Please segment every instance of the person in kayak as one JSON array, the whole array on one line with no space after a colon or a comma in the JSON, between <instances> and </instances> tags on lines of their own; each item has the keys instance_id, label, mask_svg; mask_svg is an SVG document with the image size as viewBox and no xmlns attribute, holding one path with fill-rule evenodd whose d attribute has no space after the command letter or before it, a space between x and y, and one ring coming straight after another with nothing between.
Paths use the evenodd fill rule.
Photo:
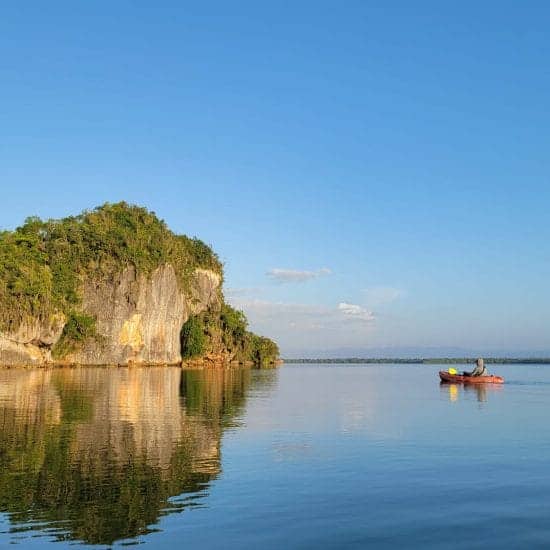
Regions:
<instances>
[{"instance_id":1,"label":"person in kayak","mask_svg":"<svg viewBox=\"0 0 550 550\"><path fill-rule=\"evenodd\" d=\"M465 371L463 372L463 376L471 377L484 376L488 376L488 373L486 368L484 364L484 360L482 358L478 358L476 361L476 367L470 372Z\"/></svg>"}]
</instances>

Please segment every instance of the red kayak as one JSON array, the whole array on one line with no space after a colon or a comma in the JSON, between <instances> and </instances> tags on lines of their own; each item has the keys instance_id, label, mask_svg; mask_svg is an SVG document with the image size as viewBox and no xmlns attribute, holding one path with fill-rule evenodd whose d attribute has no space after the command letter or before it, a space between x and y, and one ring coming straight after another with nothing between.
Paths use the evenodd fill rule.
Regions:
<instances>
[{"instance_id":1,"label":"red kayak","mask_svg":"<svg viewBox=\"0 0 550 550\"><path fill-rule=\"evenodd\" d=\"M449 382L471 384L491 383L496 384L500 384L504 382L503 378L499 376L489 375L491 376L479 376L473 377L465 376L457 374L451 374L446 371L439 371L439 376L443 382Z\"/></svg>"}]
</instances>

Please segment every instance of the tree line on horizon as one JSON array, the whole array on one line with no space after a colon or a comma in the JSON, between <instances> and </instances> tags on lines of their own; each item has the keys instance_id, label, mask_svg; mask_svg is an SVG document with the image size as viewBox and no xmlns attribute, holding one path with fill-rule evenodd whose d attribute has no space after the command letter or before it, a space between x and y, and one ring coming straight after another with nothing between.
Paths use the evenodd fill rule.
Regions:
<instances>
[{"instance_id":1,"label":"tree line on horizon","mask_svg":"<svg viewBox=\"0 0 550 550\"><path fill-rule=\"evenodd\" d=\"M305 358L283 359L284 362L290 364L388 364L465 364L474 363L477 358L469 358L341 358ZM506 357L502 358L496 357L484 358L485 364L550 364L550 358L516 358Z\"/></svg>"}]
</instances>

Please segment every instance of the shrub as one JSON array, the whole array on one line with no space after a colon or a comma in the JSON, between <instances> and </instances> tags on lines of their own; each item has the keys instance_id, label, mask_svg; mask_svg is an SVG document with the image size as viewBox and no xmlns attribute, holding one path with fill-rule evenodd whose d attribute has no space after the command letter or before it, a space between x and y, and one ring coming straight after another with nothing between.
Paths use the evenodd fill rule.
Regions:
<instances>
[{"instance_id":1,"label":"shrub","mask_svg":"<svg viewBox=\"0 0 550 550\"><path fill-rule=\"evenodd\" d=\"M235 309L227 304L223 304L222 306L220 315L221 327L224 342L227 346L232 347L242 342L245 335L248 323L246 317L243 312Z\"/></svg>"},{"instance_id":2,"label":"shrub","mask_svg":"<svg viewBox=\"0 0 550 550\"><path fill-rule=\"evenodd\" d=\"M196 317L190 317L187 322L183 326L181 332L181 349L182 357L187 359L203 355L205 351L206 339L203 329L203 324L200 318Z\"/></svg>"},{"instance_id":3,"label":"shrub","mask_svg":"<svg viewBox=\"0 0 550 550\"><path fill-rule=\"evenodd\" d=\"M93 317L74 311L70 313L65 325L60 338L51 351L54 358L60 358L82 346L86 340L96 338L96 331L95 320Z\"/></svg>"},{"instance_id":4,"label":"shrub","mask_svg":"<svg viewBox=\"0 0 550 550\"><path fill-rule=\"evenodd\" d=\"M251 360L259 367L266 366L278 359L279 355L279 350L277 344L268 338L252 334L251 335L250 351L249 352Z\"/></svg>"}]
</instances>

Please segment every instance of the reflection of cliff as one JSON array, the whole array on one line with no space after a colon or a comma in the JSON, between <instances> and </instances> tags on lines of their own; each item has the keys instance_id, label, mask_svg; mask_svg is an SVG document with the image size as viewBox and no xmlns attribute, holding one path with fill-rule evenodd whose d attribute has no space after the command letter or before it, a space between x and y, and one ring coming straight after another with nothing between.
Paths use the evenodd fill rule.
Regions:
<instances>
[{"instance_id":1,"label":"reflection of cliff","mask_svg":"<svg viewBox=\"0 0 550 550\"><path fill-rule=\"evenodd\" d=\"M201 491L220 472L220 442L223 428L240 411L251 373L245 370L210 370L186 372L176 368L112 369L83 368L61 370L0 370L0 511L8 512L16 528L29 521L45 523L54 528L56 521L63 521L61 536L93 543L109 543L146 532L164 511L181 508L167 501L171 496Z\"/></svg>"}]
</instances>

